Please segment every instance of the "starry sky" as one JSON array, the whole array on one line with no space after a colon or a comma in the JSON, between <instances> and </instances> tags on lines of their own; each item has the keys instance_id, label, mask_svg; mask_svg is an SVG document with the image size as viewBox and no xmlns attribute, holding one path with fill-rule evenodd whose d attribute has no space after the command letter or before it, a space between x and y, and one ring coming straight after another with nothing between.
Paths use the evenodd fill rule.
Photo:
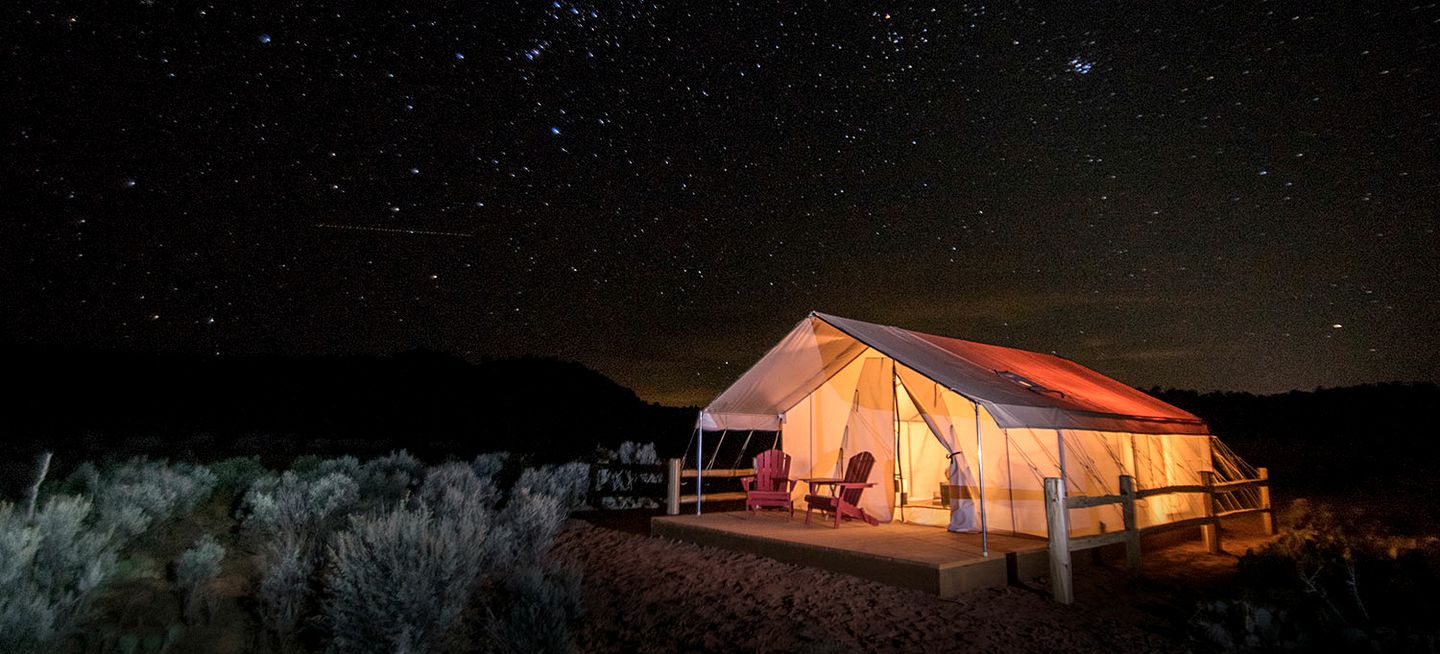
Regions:
<instances>
[{"instance_id":1,"label":"starry sky","mask_svg":"<svg viewBox=\"0 0 1440 654\"><path fill-rule=\"evenodd\" d=\"M423 346L474 358L532 353L580 360L655 401L700 404L734 378L811 310L1067 356L1131 384L1266 392L1382 380L1440 380L1440 9L1433 3L1219 2L1092 3L534 2L297 3L19 0L5 41L4 220L0 236L0 339L68 346L229 354L391 353Z\"/></svg>"}]
</instances>

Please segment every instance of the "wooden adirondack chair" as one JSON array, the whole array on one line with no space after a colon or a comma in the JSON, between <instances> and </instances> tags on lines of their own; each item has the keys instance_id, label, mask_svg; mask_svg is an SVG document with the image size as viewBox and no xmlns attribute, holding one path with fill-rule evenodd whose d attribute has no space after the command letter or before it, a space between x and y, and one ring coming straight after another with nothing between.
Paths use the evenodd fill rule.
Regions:
<instances>
[{"instance_id":1,"label":"wooden adirondack chair","mask_svg":"<svg viewBox=\"0 0 1440 654\"><path fill-rule=\"evenodd\" d=\"M745 508L750 511L763 507L788 509L792 518L794 511L792 493L799 480L788 479L791 457L779 449L771 449L758 454L754 460L756 474L752 476L742 477L741 482L746 493Z\"/></svg>"},{"instance_id":2,"label":"wooden adirondack chair","mask_svg":"<svg viewBox=\"0 0 1440 654\"><path fill-rule=\"evenodd\" d=\"M810 523L811 511L818 509L823 513L828 511L835 515L835 529L840 526L842 518L860 519L872 525L879 525L878 520L868 515L857 505L864 489L876 485L866 481L874 464L874 456L868 452L860 452L849 459L842 479L806 479L810 491L804 498L807 504L806 524ZM830 489L828 494L817 491L822 486Z\"/></svg>"}]
</instances>

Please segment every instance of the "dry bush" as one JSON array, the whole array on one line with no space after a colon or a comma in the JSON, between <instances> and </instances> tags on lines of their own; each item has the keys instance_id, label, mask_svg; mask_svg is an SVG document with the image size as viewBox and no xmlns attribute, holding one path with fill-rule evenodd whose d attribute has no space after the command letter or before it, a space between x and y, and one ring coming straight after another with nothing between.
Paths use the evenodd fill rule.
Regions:
<instances>
[{"instance_id":1,"label":"dry bush","mask_svg":"<svg viewBox=\"0 0 1440 654\"><path fill-rule=\"evenodd\" d=\"M429 469L416 495L418 501L428 505L443 513L451 507L459 507L458 503L474 502L487 509L493 508L502 496L489 477L482 479L471 465L455 462L439 464Z\"/></svg>"},{"instance_id":2,"label":"dry bush","mask_svg":"<svg viewBox=\"0 0 1440 654\"><path fill-rule=\"evenodd\" d=\"M246 531L259 540L261 575L257 588L257 609L262 623L278 648L291 651L297 647L297 638L315 604L316 577L320 567L323 549L330 534L358 504L360 491L356 481L338 470L347 467L343 464L324 467L331 472L321 473L319 464L303 476L291 471L257 480L242 498L240 513Z\"/></svg>"},{"instance_id":3,"label":"dry bush","mask_svg":"<svg viewBox=\"0 0 1440 654\"><path fill-rule=\"evenodd\" d=\"M146 531L150 526L190 512L201 502L210 496L217 482L216 476L206 467L185 463L172 464L137 458L100 472L94 491L95 511L102 527L113 529L119 537L128 540Z\"/></svg>"},{"instance_id":4,"label":"dry bush","mask_svg":"<svg viewBox=\"0 0 1440 654\"><path fill-rule=\"evenodd\" d=\"M328 531L359 500L360 486L355 480L341 473L332 473L313 478L305 478L288 471L277 477L265 477L254 483L242 499L240 511L244 527L248 530L269 534L289 534L301 540L318 538Z\"/></svg>"},{"instance_id":5,"label":"dry bush","mask_svg":"<svg viewBox=\"0 0 1440 654\"><path fill-rule=\"evenodd\" d=\"M238 456L225 459L209 465L209 469L216 475L216 490L227 493L237 493L246 489L258 479L269 474L258 456Z\"/></svg>"},{"instance_id":6,"label":"dry bush","mask_svg":"<svg viewBox=\"0 0 1440 654\"><path fill-rule=\"evenodd\" d=\"M116 544L109 531L97 529L91 519L92 504L82 497L57 496L49 499L31 522L7 503L0 503L0 651L11 652L51 651L87 618L97 591L113 573L116 559Z\"/></svg>"},{"instance_id":7,"label":"dry bush","mask_svg":"<svg viewBox=\"0 0 1440 654\"><path fill-rule=\"evenodd\" d=\"M489 618L485 631L490 651L520 654L574 652L576 648L573 631L582 614L581 580L578 574L566 569L546 569L535 566L528 566L504 577L489 602Z\"/></svg>"},{"instance_id":8,"label":"dry bush","mask_svg":"<svg viewBox=\"0 0 1440 654\"><path fill-rule=\"evenodd\" d=\"M495 483L514 457L508 452L491 452L477 455L471 464L477 476L481 479Z\"/></svg>"},{"instance_id":9,"label":"dry bush","mask_svg":"<svg viewBox=\"0 0 1440 654\"><path fill-rule=\"evenodd\" d=\"M439 516L423 505L414 510L398 508L376 516L355 516L349 529L336 535L329 550L330 569L326 577L326 594L321 613L331 635L330 651L351 652L440 652L449 641L450 633L470 598L483 567L488 533L488 514L481 510L461 511Z\"/></svg>"},{"instance_id":10,"label":"dry bush","mask_svg":"<svg viewBox=\"0 0 1440 654\"><path fill-rule=\"evenodd\" d=\"M257 607L263 626L274 640L279 649L287 651L295 648L297 634L312 605L314 583L313 577L318 567L318 554L308 538L290 533L279 533L261 545L261 557L264 562L264 570L257 588Z\"/></svg>"},{"instance_id":11,"label":"dry bush","mask_svg":"<svg viewBox=\"0 0 1440 654\"><path fill-rule=\"evenodd\" d=\"M360 492L363 500L373 506L385 506L405 501L412 489L416 487L425 475L425 465L402 449L385 456L372 459L361 466L355 478L360 485Z\"/></svg>"},{"instance_id":12,"label":"dry bush","mask_svg":"<svg viewBox=\"0 0 1440 654\"><path fill-rule=\"evenodd\" d=\"M523 471L514 487L514 492L525 492L531 494L543 494L558 499L566 511L585 506L590 480L590 465L581 461L555 465L548 465L537 468L528 468Z\"/></svg>"},{"instance_id":13,"label":"dry bush","mask_svg":"<svg viewBox=\"0 0 1440 654\"><path fill-rule=\"evenodd\" d=\"M1243 556L1239 564L1240 597L1204 604L1190 622L1199 641L1225 650L1264 651L1341 647L1352 650L1433 650L1440 646L1440 629L1433 617L1440 614L1440 604L1431 591L1440 580L1440 539L1393 538L1378 525L1338 518L1331 510L1300 501L1290 508L1284 521L1291 525L1274 541Z\"/></svg>"},{"instance_id":14,"label":"dry bush","mask_svg":"<svg viewBox=\"0 0 1440 654\"><path fill-rule=\"evenodd\" d=\"M213 614L213 596L208 585L221 574L221 564L226 552L213 536L206 534L200 537L191 548L184 550L175 560L173 566L175 580L182 597L182 601L187 619L192 623L200 621L202 608L206 608L205 615Z\"/></svg>"}]
</instances>

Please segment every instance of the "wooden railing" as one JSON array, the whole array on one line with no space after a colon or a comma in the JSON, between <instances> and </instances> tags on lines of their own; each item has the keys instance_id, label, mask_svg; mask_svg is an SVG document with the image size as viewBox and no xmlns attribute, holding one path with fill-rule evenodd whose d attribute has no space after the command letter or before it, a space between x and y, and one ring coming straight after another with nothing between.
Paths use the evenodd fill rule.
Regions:
<instances>
[{"instance_id":1,"label":"wooden railing","mask_svg":"<svg viewBox=\"0 0 1440 654\"><path fill-rule=\"evenodd\" d=\"M1219 522L1222 518L1254 513L1261 513L1265 533L1274 534L1274 513L1271 505L1268 469L1257 468L1258 478L1214 484L1212 472L1202 471L1200 485L1183 485L1137 490L1134 478L1127 475L1119 476L1119 495L1066 497L1064 481L1059 478L1045 478L1044 483L1052 595L1059 603L1069 604L1073 602L1073 582L1071 556L1073 552L1124 543L1127 567L1131 574L1139 574L1141 562L1141 539L1144 535L1197 526L1201 527L1203 541L1210 553L1219 553L1221 549ZM1202 494L1202 515L1194 518L1137 529L1135 507L1138 500L1162 495L1185 494ZM1121 505L1123 531L1076 537L1069 536L1069 510L1114 505ZM1259 507L1216 511L1216 495L1251 488L1259 489Z\"/></svg>"},{"instance_id":2,"label":"wooden railing","mask_svg":"<svg viewBox=\"0 0 1440 654\"><path fill-rule=\"evenodd\" d=\"M703 492L704 479L734 479L754 475L754 469L682 469L683 463L682 459L669 459L667 467L667 499L666 506L668 515L678 515L681 504L699 504L705 501L727 501L742 500L746 497L744 491ZM694 493L681 495L682 482L694 481Z\"/></svg>"}]
</instances>

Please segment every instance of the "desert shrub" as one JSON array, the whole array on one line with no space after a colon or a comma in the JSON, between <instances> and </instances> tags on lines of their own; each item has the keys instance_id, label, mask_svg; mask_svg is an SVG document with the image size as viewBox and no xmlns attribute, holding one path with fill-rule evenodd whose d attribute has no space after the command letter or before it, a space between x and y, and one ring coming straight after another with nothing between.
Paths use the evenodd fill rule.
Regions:
<instances>
[{"instance_id":1,"label":"desert shrub","mask_svg":"<svg viewBox=\"0 0 1440 654\"><path fill-rule=\"evenodd\" d=\"M101 525L114 530L120 537L128 539L142 533L152 525L192 511L197 504L209 497L216 484L216 476L205 467L184 463L172 464L135 458L100 473L94 497L95 507Z\"/></svg>"},{"instance_id":2,"label":"desert shrub","mask_svg":"<svg viewBox=\"0 0 1440 654\"><path fill-rule=\"evenodd\" d=\"M282 651L292 649L300 626L312 602L314 585L312 580L319 564L319 557L311 540L295 534L281 533L273 536L259 547L264 571L256 588L257 609L262 624Z\"/></svg>"},{"instance_id":3,"label":"desert shrub","mask_svg":"<svg viewBox=\"0 0 1440 654\"><path fill-rule=\"evenodd\" d=\"M320 566L321 554L327 536L358 503L359 483L342 473L332 472L318 477L298 475L290 470L280 475L261 478L255 482L242 498L239 513L246 531L261 539L258 545L261 571L257 589L256 608L262 624L279 649L288 650L295 648L297 635L314 602L315 577ZM317 473L318 465L309 474Z\"/></svg>"},{"instance_id":4,"label":"desert shrub","mask_svg":"<svg viewBox=\"0 0 1440 654\"><path fill-rule=\"evenodd\" d=\"M309 477L321 477L334 473L340 473L357 480L362 477L362 465L358 458L347 455L338 457L329 458L320 460L308 474Z\"/></svg>"},{"instance_id":5,"label":"desert shrub","mask_svg":"<svg viewBox=\"0 0 1440 654\"><path fill-rule=\"evenodd\" d=\"M383 505L403 501L407 498L409 491L423 479L426 467L403 449L385 456L372 459L361 466L355 478L360 485L361 498L372 505Z\"/></svg>"},{"instance_id":6,"label":"desert shrub","mask_svg":"<svg viewBox=\"0 0 1440 654\"><path fill-rule=\"evenodd\" d=\"M100 473L95 464L89 461L84 461L75 468L59 487L59 494L94 496L100 486Z\"/></svg>"},{"instance_id":7,"label":"desert shrub","mask_svg":"<svg viewBox=\"0 0 1440 654\"><path fill-rule=\"evenodd\" d=\"M229 493L238 492L248 488L254 481L269 473L258 456L240 456L225 459L211 464L209 468L216 478L216 490Z\"/></svg>"},{"instance_id":8,"label":"desert shrub","mask_svg":"<svg viewBox=\"0 0 1440 654\"><path fill-rule=\"evenodd\" d=\"M200 617L201 606L209 607L213 599L208 585L221 574L221 562L225 555L225 548L219 544L213 536L206 534L197 539L192 547L185 550L177 557L173 565L175 580L181 594L186 616L193 622Z\"/></svg>"},{"instance_id":9,"label":"desert shrub","mask_svg":"<svg viewBox=\"0 0 1440 654\"><path fill-rule=\"evenodd\" d=\"M311 480L288 471L277 477L265 477L255 482L242 499L239 514L246 529L269 534L289 534L301 539L322 537L359 499L359 484L353 479L341 473L331 473Z\"/></svg>"},{"instance_id":10,"label":"desert shrub","mask_svg":"<svg viewBox=\"0 0 1440 654\"><path fill-rule=\"evenodd\" d=\"M489 479L481 479L475 472L472 466L456 462L451 462L434 466L428 470L417 494L418 500L442 512L453 509L460 510L455 504L474 502L486 509L493 508L501 495Z\"/></svg>"},{"instance_id":11,"label":"desert shrub","mask_svg":"<svg viewBox=\"0 0 1440 654\"><path fill-rule=\"evenodd\" d=\"M616 454L619 462L626 464L656 464L660 463L654 443L643 444L627 441L621 444Z\"/></svg>"},{"instance_id":12,"label":"desert shrub","mask_svg":"<svg viewBox=\"0 0 1440 654\"><path fill-rule=\"evenodd\" d=\"M477 455L471 464L477 476L482 480L488 480L494 482L498 479L513 457L509 452L491 452Z\"/></svg>"},{"instance_id":13,"label":"desert shrub","mask_svg":"<svg viewBox=\"0 0 1440 654\"><path fill-rule=\"evenodd\" d=\"M487 605L489 617L485 629L490 652L537 653L563 653L577 651L573 630L582 614L582 598L579 575L568 569L545 569L529 565L503 578Z\"/></svg>"},{"instance_id":14,"label":"desert shrub","mask_svg":"<svg viewBox=\"0 0 1440 654\"><path fill-rule=\"evenodd\" d=\"M1200 640L1224 651L1248 651L1271 650L1292 651L1311 646L1307 633L1297 630L1294 620L1285 609L1242 599L1236 600L1219 600L1203 603L1190 621L1191 629Z\"/></svg>"},{"instance_id":15,"label":"desert shrub","mask_svg":"<svg viewBox=\"0 0 1440 654\"><path fill-rule=\"evenodd\" d=\"M484 564L488 531L487 514L482 511L462 511L439 515L423 504L417 509L396 508L378 515L353 517L350 529L336 534L329 550L331 563L326 579L326 596L322 608L323 619L331 634L330 650L349 652L428 652L442 650L469 599Z\"/></svg>"},{"instance_id":16,"label":"desert shrub","mask_svg":"<svg viewBox=\"0 0 1440 654\"><path fill-rule=\"evenodd\" d=\"M517 486L502 510L495 516L492 527L493 536L490 542L486 559L499 568L506 569L522 565L532 565L538 562L548 550L564 524L567 514L564 504L559 498L541 493L533 493L526 489Z\"/></svg>"},{"instance_id":17,"label":"desert shrub","mask_svg":"<svg viewBox=\"0 0 1440 654\"><path fill-rule=\"evenodd\" d=\"M557 499L566 510L578 508L585 505L590 481L590 465L580 462L572 462L564 464L542 466L538 468L528 468L522 472L514 488L516 492L527 491L532 494L545 494Z\"/></svg>"},{"instance_id":18,"label":"desert shrub","mask_svg":"<svg viewBox=\"0 0 1440 654\"><path fill-rule=\"evenodd\" d=\"M288 470L302 476L310 476L318 467L323 460L320 456L313 454L304 454L294 458L289 465Z\"/></svg>"},{"instance_id":19,"label":"desert shrub","mask_svg":"<svg viewBox=\"0 0 1440 654\"><path fill-rule=\"evenodd\" d=\"M0 503L0 651L13 652L49 651L81 624L88 614L96 592L115 570L115 543L107 531L96 529L91 519L92 503L83 497L56 496L49 499L31 522L16 511L10 503Z\"/></svg>"},{"instance_id":20,"label":"desert shrub","mask_svg":"<svg viewBox=\"0 0 1440 654\"><path fill-rule=\"evenodd\" d=\"M1430 590L1440 581L1440 540L1399 539L1387 536L1379 526L1341 519L1324 507L1313 507L1302 502L1292 507L1288 521L1292 526L1260 550L1246 552L1239 564L1240 597L1202 606L1190 623L1198 640L1225 649L1254 651L1309 648L1341 644L1349 650L1432 649L1440 645L1440 632L1432 617L1440 614L1440 606Z\"/></svg>"}]
</instances>

